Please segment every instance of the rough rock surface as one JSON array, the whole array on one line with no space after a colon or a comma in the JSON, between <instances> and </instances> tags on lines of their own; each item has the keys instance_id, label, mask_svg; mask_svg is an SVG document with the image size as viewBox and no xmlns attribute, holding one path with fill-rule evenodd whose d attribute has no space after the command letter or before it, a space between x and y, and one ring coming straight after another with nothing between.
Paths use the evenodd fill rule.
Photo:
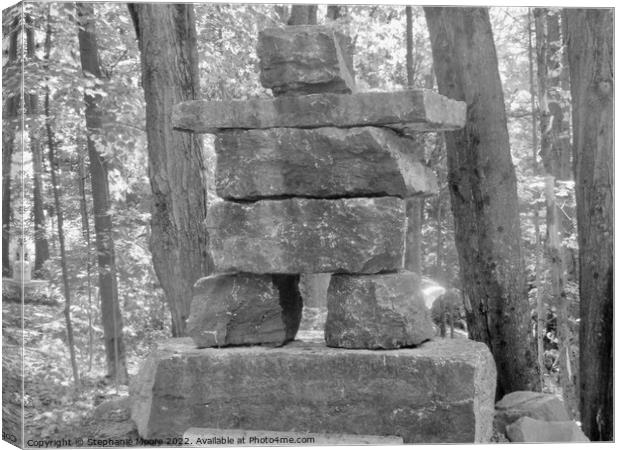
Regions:
<instances>
[{"instance_id":1,"label":"rough rock surface","mask_svg":"<svg viewBox=\"0 0 620 450\"><path fill-rule=\"evenodd\" d=\"M493 359L486 345L468 340L442 340L429 342L418 348L385 351L333 349L317 344L293 342L279 348L256 346L196 349L191 339L181 338L165 342L147 358L131 385L132 415L141 436L148 438L181 436L189 427L198 427L310 432L401 436L405 443L487 442L491 435L496 373Z\"/></svg>"},{"instance_id":2,"label":"rough rock surface","mask_svg":"<svg viewBox=\"0 0 620 450\"><path fill-rule=\"evenodd\" d=\"M420 288L420 279L415 273L402 271L398 273L371 275L333 275L328 289L327 299L328 313L325 328L325 337L327 346L345 348L391 349L418 345L434 336L434 332L429 312L425 305Z\"/></svg>"},{"instance_id":3,"label":"rough rock surface","mask_svg":"<svg viewBox=\"0 0 620 450\"><path fill-rule=\"evenodd\" d=\"M377 273L383 271L402 269L406 222L404 201L394 197L378 197L329 200L295 198L283 200L265 200L252 203L240 203L224 201L211 203L206 220L210 238L210 251L216 272L282 273L290 274L332 272L365 273Z\"/></svg>"},{"instance_id":4,"label":"rough rock surface","mask_svg":"<svg viewBox=\"0 0 620 450\"><path fill-rule=\"evenodd\" d=\"M274 344L279 345L294 339L301 320L302 302L298 287L299 275L274 275L230 274L228 275L214 275L200 279L194 287L194 293L188 325L188 332L198 347L220 347L230 345L263 344Z\"/></svg>"},{"instance_id":5,"label":"rough rock surface","mask_svg":"<svg viewBox=\"0 0 620 450\"><path fill-rule=\"evenodd\" d=\"M260 79L263 86L272 89L273 95L301 95L322 92L351 93L355 90L353 72L352 47L350 38L329 27L301 25L266 29L259 33L257 51L261 71Z\"/></svg>"},{"instance_id":6,"label":"rough rock surface","mask_svg":"<svg viewBox=\"0 0 620 450\"><path fill-rule=\"evenodd\" d=\"M527 442L531 443L552 442L589 442L589 440L575 422L571 421L550 421L538 420L527 417L522 417L506 427L506 434L511 442Z\"/></svg>"},{"instance_id":7,"label":"rough rock surface","mask_svg":"<svg viewBox=\"0 0 620 450\"><path fill-rule=\"evenodd\" d=\"M215 143L217 157L216 184L217 193L220 197L231 200L255 199L284 196L318 197L322 198L375 196L380 195L397 196L402 198L416 195L437 193L437 182L434 172L420 161L420 151L412 139L400 136L394 131L386 128L366 127L343 129L328 127L313 129L277 128L265 130L227 130L218 133Z\"/></svg>"},{"instance_id":8,"label":"rough rock surface","mask_svg":"<svg viewBox=\"0 0 620 450\"><path fill-rule=\"evenodd\" d=\"M466 119L466 106L464 102L452 100L428 90L406 90L391 92L367 92L352 94L336 94L330 93L299 96L283 96L272 99L263 99L220 101L197 100L182 102L174 106L172 120L173 126L179 129L201 133L230 128L257 129L280 127L310 128L336 126L336 127L375 126L388 126L406 131L449 130L463 127Z\"/></svg>"},{"instance_id":9,"label":"rough rock surface","mask_svg":"<svg viewBox=\"0 0 620 450\"><path fill-rule=\"evenodd\" d=\"M496 403L495 426L500 432L504 432L507 425L525 416L535 419L546 421L569 421L570 419L562 401L555 395L529 391L515 391L504 396L500 401Z\"/></svg>"}]
</instances>

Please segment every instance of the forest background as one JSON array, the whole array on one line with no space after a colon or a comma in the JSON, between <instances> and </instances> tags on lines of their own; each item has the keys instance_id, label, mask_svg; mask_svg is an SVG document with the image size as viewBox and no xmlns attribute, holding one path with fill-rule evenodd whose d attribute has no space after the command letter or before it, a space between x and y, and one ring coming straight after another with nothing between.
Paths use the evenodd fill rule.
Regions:
<instances>
[{"instance_id":1,"label":"forest background","mask_svg":"<svg viewBox=\"0 0 620 450\"><path fill-rule=\"evenodd\" d=\"M182 296L187 297L188 280L165 281L165 262L148 247L153 235L152 217L162 186L149 177L149 158L153 159L153 144L148 141L148 113L143 69L147 63L135 31L155 33L142 26L157 22L142 9L122 3L26 3L3 12L3 277L10 279L15 260L29 256L34 278L49 281L48 288L28 290L22 316L16 286L3 282L3 350L22 352L27 366L25 385L26 419L41 437L60 436L70 423L76 425L104 398L127 396L127 382L156 341L184 334ZM521 244L527 288L528 329L538 346L539 388L564 396L574 418L578 417L579 320L579 251L571 127L572 113L566 40L568 24L559 8L495 8L488 10L504 97L511 158L516 173ZM408 87L437 89L430 38L424 8L415 6L361 5L320 5L313 12L318 23L331 23L353 38L356 82L360 90L400 90ZM291 5L237 4L194 4L193 11L199 90L191 94L200 99L221 100L272 97L259 83L255 50L259 30L291 21ZM441 133L424 134L425 163L437 173L441 193L419 202L415 211L419 226L418 270L437 286L462 292L448 177L446 141ZM204 136L204 172L197 175L213 183L214 157L209 136ZM195 265L201 273L187 275L190 279L208 273L208 260ZM24 348L14 332L23 327ZM211 183L205 193L207 201L215 194ZM23 90L23 98L6 94ZM192 40L190 31L180 46ZM463 310L460 294L455 306Z\"/></svg>"}]
</instances>

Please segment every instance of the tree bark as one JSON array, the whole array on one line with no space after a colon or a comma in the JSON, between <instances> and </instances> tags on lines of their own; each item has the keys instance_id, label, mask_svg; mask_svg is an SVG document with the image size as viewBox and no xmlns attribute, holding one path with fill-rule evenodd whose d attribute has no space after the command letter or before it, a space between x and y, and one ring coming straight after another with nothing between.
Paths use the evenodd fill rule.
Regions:
<instances>
[{"instance_id":1,"label":"tree bark","mask_svg":"<svg viewBox=\"0 0 620 450\"><path fill-rule=\"evenodd\" d=\"M291 14L288 20L287 25L317 25L317 5L300 5L294 4L291 9Z\"/></svg>"},{"instance_id":2,"label":"tree bark","mask_svg":"<svg viewBox=\"0 0 620 450\"><path fill-rule=\"evenodd\" d=\"M171 122L172 107L179 102L196 99L199 94L199 82L194 11L192 6L187 4L136 4L129 5L140 47L142 71L142 81L146 102L146 120L149 160L149 174L153 196L151 226L152 231L150 245L155 271L164 290L172 315L172 336L185 336L185 323L189 315L193 285L199 278L210 274L211 265L207 250L208 235L205 227L207 196L205 163L201 136L174 131Z\"/></svg>"},{"instance_id":3,"label":"tree bark","mask_svg":"<svg viewBox=\"0 0 620 450\"><path fill-rule=\"evenodd\" d=\"M42 156L38 130L32 126L33 120L30 125L29 133L33 164L33 202L35 254L33 272L33 277L38 278L43 277L42 271L44 262L49 259L49 248L46 233L43 199L42 180ZM29 61L34 61L35 57L35 46L33 22L30 15L25 15L26 47L26 56ZM36 86L28 86L29 93L24 95L26 107L26 113L33 119L38 115L39 111L38 103L39 101L39 96L31 91L36 90Z\"/></svg>"},{"instance_id":4,"label":"tree bark","mask_svg":"<svg viewBox=\"0 0 620 450\"><path fill-rule=\"evenodd\" d=\"M424 7L430 35L436 75L440 93L454 99L465 101L467 105L467 118L464 130L445 133L448 158L448 179L455 225L456 246L459 256L462 284L472 307L467 316L470 338L488 344L496 362L498 373L497 397L518 390L537 390L538 382L535 353L530 332L530 310L526 289L524 263L522 257L515 170L511 160L503 93L498 71L497 59L487 8L434 8Z\"/></svg>"},{"instance_id":5,"label":"tree bark","mask_svg":"<svg viewBox=\"0 0 620 450\"><path fill-rule=\"evenodd\" d=\"M122 335L123 326L118 297L114 244L112 234L112 224L107 162L104 156L97 150L95 138L102 131L103 113L99 106L102 99L100 95L84 94L88 150L95 225L95 238L97 250L101 301L101 309L108 376L120 384L126 384L128 380L125 351ZM88 3L76 3L76 9L80 28L78 32L81 66L85 75L101 79L102 75L100 68L93 5Z\"/></svg>"},{"instance_id":6,"label":"tree bark","mask_svg":"<svg viewBox=\"0 0 620 450\"><path fill-rule=\"evenodd\" d=\"M609 9L566 9L565 14L568 32L567 41L572 102L573 132L573 156L575 173L579 251L580 335L580 409L582 426L585 434L593 441L613 441L613 205L613 81L613 12Z\"/></svg>"}]
</instances>

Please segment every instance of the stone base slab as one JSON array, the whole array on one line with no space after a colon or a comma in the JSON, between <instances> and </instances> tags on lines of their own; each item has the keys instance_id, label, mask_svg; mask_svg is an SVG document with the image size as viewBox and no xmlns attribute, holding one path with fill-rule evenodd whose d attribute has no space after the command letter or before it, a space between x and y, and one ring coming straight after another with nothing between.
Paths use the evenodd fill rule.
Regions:
<instances>
[{"instance_id":1,"label":"stone base slab","mask_svg":"<svg viewBox=\"0 0 620 450\"><path fill-rule=\"evenodd\" d=\"M401 436L406 443L488 442L492 433L496 372L493 359L486 345L468 340L438 340L427 343L418 348L383 351L333 349L322 345L295 341L278 349L258 346L196 349L190 338L179 338L164 342L147 358L131 385L132 417L142 438L182 436L189 427L228 429L263 430L390 436Z\"/></svg>"}]
</instances>

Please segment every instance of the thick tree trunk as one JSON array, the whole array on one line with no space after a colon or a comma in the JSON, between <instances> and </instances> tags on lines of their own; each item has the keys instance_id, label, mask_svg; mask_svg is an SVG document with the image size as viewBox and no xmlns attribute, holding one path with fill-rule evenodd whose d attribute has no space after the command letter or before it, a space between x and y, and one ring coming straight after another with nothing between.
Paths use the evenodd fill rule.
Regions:
<instances>
[{"instance_id":1,"label":"thick tree trunk","mask_svg":"<svg viewBox=\"0 0 620 450\"><path fill-rule=\"evenodd\" d=\"M424 7L430 34L436 74L440 94L467 102L467 120L464 130L445 133L448 156L448 179L455 225L455 233L463 286L473 308L467 313L470 337L489 346L497 364L498 374L497 397L518 390L535 390L538 386L535 350L532 344L530 329L530 316L521 246L515 171L511 159L503 94L497 66L497 60L488 13L485 8L434 8Z\"/></svg>"},{"instance_id":2,"label":"thick tree trunk","mask_svg":"<svg viewBox=\"0 0 620 450\"><path fill-rule=\"evenodd\" d=\"M29 133L33 164L33 202L35 254L33 272L34 278L38 278L43 277L42 271L44 262L49 259L49 248L46 233L43 199L42 180L42 153L37 128L30 125ZM26 47L26 56L29 61L34 61L35 57L35 45L33 24L30 15L25 15ZM39 96L31 91L36 89L36 86L28 86L30 93L25 95L26 113L34 119L39 114Z\"/></svg>"},{"instance_id":3,"label":"thick tree trunk","mask_svg":"<svg viewBox=\"0 0 620 450\"><path fill-rule=\"evenodd\" d=\"M614 86L613 63L613 12L609 9L566 9L565 14L568 32L567 40L572 100L573 134L573 156L575 173L579 251L580 309L580 404L581 420L584 432L593 441L613 441L613 211L613 90Z\"/></svg>"},{"instance_id":4,"label":"thick tree trunk","mask_svg":"<svg viewBox=\"0 0 620 450\"><path fill-rule=\"evenodd\" d=\"M287 25L317 25L317 12L318 8L317 5L300 5L294 4L291 9L291 14L288 20Z\"/></svg>"},{"instance_id":5,"label":"thick tree trunk","mask_svg":"<svg viewBox=\"0 0 620 450\"><path fill-rule=\"evenodd\" d=\"M185 336L185 322L189 315L193 285L198 278L209 275L211 267L207 250L208 235L204 224L207 202L205 164L201 136L174 131L171 122L172 106L182 101L196 99L199 93L198 61L196 47L196 36L193 6L186 4L140 4L129 4L137 34L141 53L142 79L147 108L146 119L149 159L149 172L153 197L151 227L152 231L150 247L157 276L165 292L172 315L172 332L174 336Z\"/></svg>"},{"instance_id":6,"label":"thick tree trunk","mask_svg":"<svg viewBox=\"0 0 620 450\"><path fill-rule=\"evenodd\" d=\"M102 100L99 95L84 94L84 99L86 106L85 112L88 135L88 147L94 214L96 247L97 247L101 309L108 376L121 384L126 384L128 379L125 352L122 335L122 318L118 298L118 291L116 275L114 244L112 234L112 220L110 212L110 201L107 162L102 154L96 149L95 136L101 132L103 113L98 105ZM76 5L80 28L78 34L81 64L83 72L97 78L102 78L99 61L93 5L86 3L77 3Z\"/></svg>"}]
</instances>

